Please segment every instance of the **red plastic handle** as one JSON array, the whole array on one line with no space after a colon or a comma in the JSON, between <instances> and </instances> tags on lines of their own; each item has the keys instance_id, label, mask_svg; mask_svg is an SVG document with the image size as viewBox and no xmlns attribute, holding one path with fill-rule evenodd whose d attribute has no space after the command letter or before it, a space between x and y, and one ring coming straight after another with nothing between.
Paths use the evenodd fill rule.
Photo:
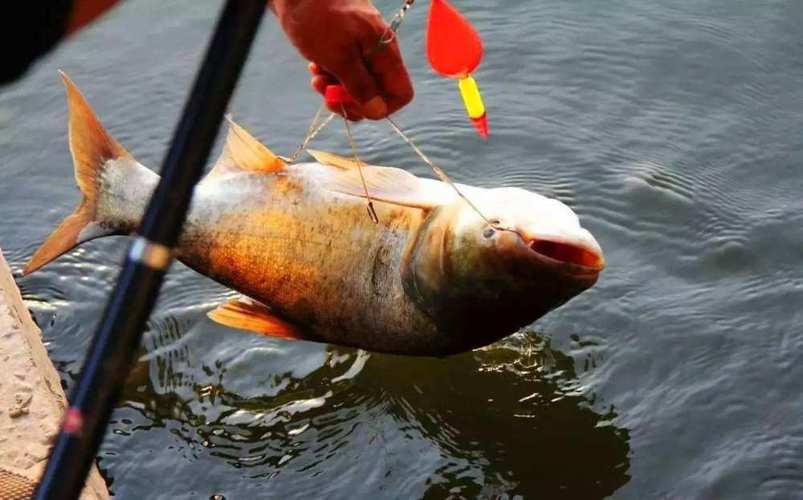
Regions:
<instances>
[{"instance_id":1,"label":"red plastic handle","mask_svg":"<svg viewBox=\"0 0 803 500\"><path fill-rule=\"evenodd\" d=\"M342 105L356 104L356 102L343 85L328 85L325 90L324 97L327 105L331 108L333 107L337 109Z\"/></svg>"}]
</instances>

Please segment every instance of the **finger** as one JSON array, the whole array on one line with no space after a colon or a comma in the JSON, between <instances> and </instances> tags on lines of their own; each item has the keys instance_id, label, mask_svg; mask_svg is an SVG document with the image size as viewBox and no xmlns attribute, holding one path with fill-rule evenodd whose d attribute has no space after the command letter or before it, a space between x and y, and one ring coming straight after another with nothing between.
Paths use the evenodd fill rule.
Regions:
<instances>
[{"instance_id":1,"label":"finger","mask_svg":"<svg viewBox=\"0 0 803 500\"><path fill-rule=\"evenodd\" d=\"M327 76L317 75L311 78L310 82L313 89L321 95L325 95L326 87L330 85L334 85L337 84L337 81Z\"/></svg>"},{"instance_id":2,"label":"finger","mask_svg":"<svg viewBox=\"0 0 803 500\"><path fill-rule=\"evenodd\" d=\"M321 95L326 95L326 88L331 85L339 85L340 83L330 73L323 70L317 66L313 68L313 62L310 66L311 73L315 70L310 81L312 88ZM365 118L360 110L360 106L356 103L350 104L335 104L329 105L327 102L327 108L331 111L347 118L352 121L359 121Z\"/></svg>"},{"instance_id":3,"label":"finger","mask_svg":"<svg viewBox=\"0 0 803 500\"><path fill-rule=\"evenodd\" d=\"M327 71L321 66L316 63L312 62L308 64L308 69L310 73L314 76L326 76L331 78L336 79L334 75L328 71Z\"/></svg>"},{"instance_id":4,"label":"finger","mask_svg":"<svg viewBox=\"0 0 803 500\"><path fill-rule=\"evenodd\" d=\"M368 69L360 51L355 49L351 57L342 58L335 67L329 68L350 94L360 105L360 113L369 119L381 119L387 115L387 106L380 94L376 81L373 75Z\"/></svg>"},{"instance_id":5,"label":"finger","mask_svg":"<svg viewBox=\"0 0 803 500\"><path fill-rule=\"evenodd\" d=\"M351 121L357 122L363 120L365 117L361 112L358 104L331 104L327 102L326 106L330 111L339 115Z\"/></svg>"},{"instance_id":6,"label":"finger","mask_svg":"<svg viewBox=\"0 0 803 500\"><path fill-rule=\"evenodd\" d=\"M403 61L397 40L394 40L383 46L381 50L375 54L370 62L371 71L379 85L379 90L387 105L387 113L391 114L409 103L414 98L414 92L411 80Z\"/></svg>"},{"instance_id":7,"label":"finger","mask_svg":"<svg viewBox=\"0 0 803 500\"><path fill-rule=\"evenodd\" d=\"M336 113L347 118L352 121L359 121L365 118L364 117L360 110L360 106L356 103L350 104L344 104L334 103L330 106L327 102L327 108ZM324 96L326 95L326 88L331 85L338 85L340 82L329 76L318 75L311 78L311 86L315 91Z\"/></svg>"},{"instance_id":8,"label":"finger","mask_svg":"<svg viewBox=\"0 0 803 500\"><path fill-rule=\"evenodd\" d=\"M393 113L411 102L414 96L414 88L408 72L402 59L400 51L396 42L394 41L381 53L377 57L375 63L375 71L380 82L380 86L386 97L388 104L388 114Z\"/></svg>"}]
</instances>

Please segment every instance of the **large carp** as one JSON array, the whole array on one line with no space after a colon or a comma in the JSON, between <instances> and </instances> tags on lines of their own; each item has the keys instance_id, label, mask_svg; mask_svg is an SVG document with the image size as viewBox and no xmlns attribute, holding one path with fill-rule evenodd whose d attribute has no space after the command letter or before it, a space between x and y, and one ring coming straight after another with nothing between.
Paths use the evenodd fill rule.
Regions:
<instances>
[{"instance_id":1,"label":"large carp","mask_svg":"<svg viewBox=\"0 0 803 500\"><path fill-rule=\"evenodd\" d=\"M376 225L366 213L365 191L355 162L329 153L313 152L316 163L288 164L231 121L225 148L213 169L196 187L191 208L176 254L180 262L247 296L223 305L210 313L212 319L229 326L275 336L308 339L390 353L443 356L486 345L517 331L593 285L604 265L601 249L591 234L580 226L577 216L565 204L519 188L486 189L460 185L461 192L480 210L481 216L446 184L390 167L364 166L362 171L380 222ZM23 273L30 273L81 243L102 236L134 232L159 177L139 163L107 133L80 92L64 74L69 110L69 141L78 185L84 197L79 205L35 253Z\"/></svg>"}]
</instances>

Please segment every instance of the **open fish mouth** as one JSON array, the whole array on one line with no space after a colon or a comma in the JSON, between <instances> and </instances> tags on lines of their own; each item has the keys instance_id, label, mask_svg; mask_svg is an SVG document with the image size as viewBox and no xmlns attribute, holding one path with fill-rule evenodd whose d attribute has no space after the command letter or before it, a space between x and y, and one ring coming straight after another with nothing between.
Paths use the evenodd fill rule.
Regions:
<instances>
[{"instance_id":1,"label":"open fish mouth","mask_svg":"<svg viewBox=\"0 0 803 500\"><path fill-rule=\"evenodd\" d=\"M560 264L577 266L584 271L600 272L605 268L605 260L599 248L583 243L577 243L551 240L547 239L532 239L527 243L530 249L536 253L541 257L553 262Z\"/></svg>"}]
</instances>

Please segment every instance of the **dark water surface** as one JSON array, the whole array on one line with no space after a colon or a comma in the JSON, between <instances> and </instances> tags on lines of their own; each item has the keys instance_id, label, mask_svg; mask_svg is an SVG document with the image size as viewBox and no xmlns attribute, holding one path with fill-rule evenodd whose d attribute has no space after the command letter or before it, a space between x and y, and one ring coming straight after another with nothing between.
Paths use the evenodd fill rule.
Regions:
<instances>
[{"instance_id":1,"label":"dark water surface","mask_svg":"<svg viewBox=\"0 0 803 500\"><path fill-rule=\"evenodd\" d=\"M485 186L514 185L555 196L572 206L605 249L609 267L596 287L523 332L486 349L443 360L392 357L314 344L275 341L215 326L204 313L233 294L178 264L172 271L98 461L114 493L123 498L349 498L475 497L579 498L802 498L803 490L803 2L795 0L458 1L484 34L488 54L477 76L488 102L492 141L479 142L465 119L453 84L431 75L422 53L426 1L413 8L400 36L417 88L417 99L398 119L458 181ZM220 2L132 0L38 65L23 82L0 92L0 242L16 271L78 199L66 139L66 107L56 68L69 72L112 132L142 163L158 168ZM73 383L127 241L118 237L91 242L20 282L67 387ZM305 67L269 16L230 110L235 117L280 154L293 151L319 103L306 87ZM427 175L427 171L385 125L360 125L356 132L364 157ZM333 126L316 144L317 148L347 151L343 129ZM382 0L378 6L390 13L398 4Z\"/></svg>"}]
</instances>

